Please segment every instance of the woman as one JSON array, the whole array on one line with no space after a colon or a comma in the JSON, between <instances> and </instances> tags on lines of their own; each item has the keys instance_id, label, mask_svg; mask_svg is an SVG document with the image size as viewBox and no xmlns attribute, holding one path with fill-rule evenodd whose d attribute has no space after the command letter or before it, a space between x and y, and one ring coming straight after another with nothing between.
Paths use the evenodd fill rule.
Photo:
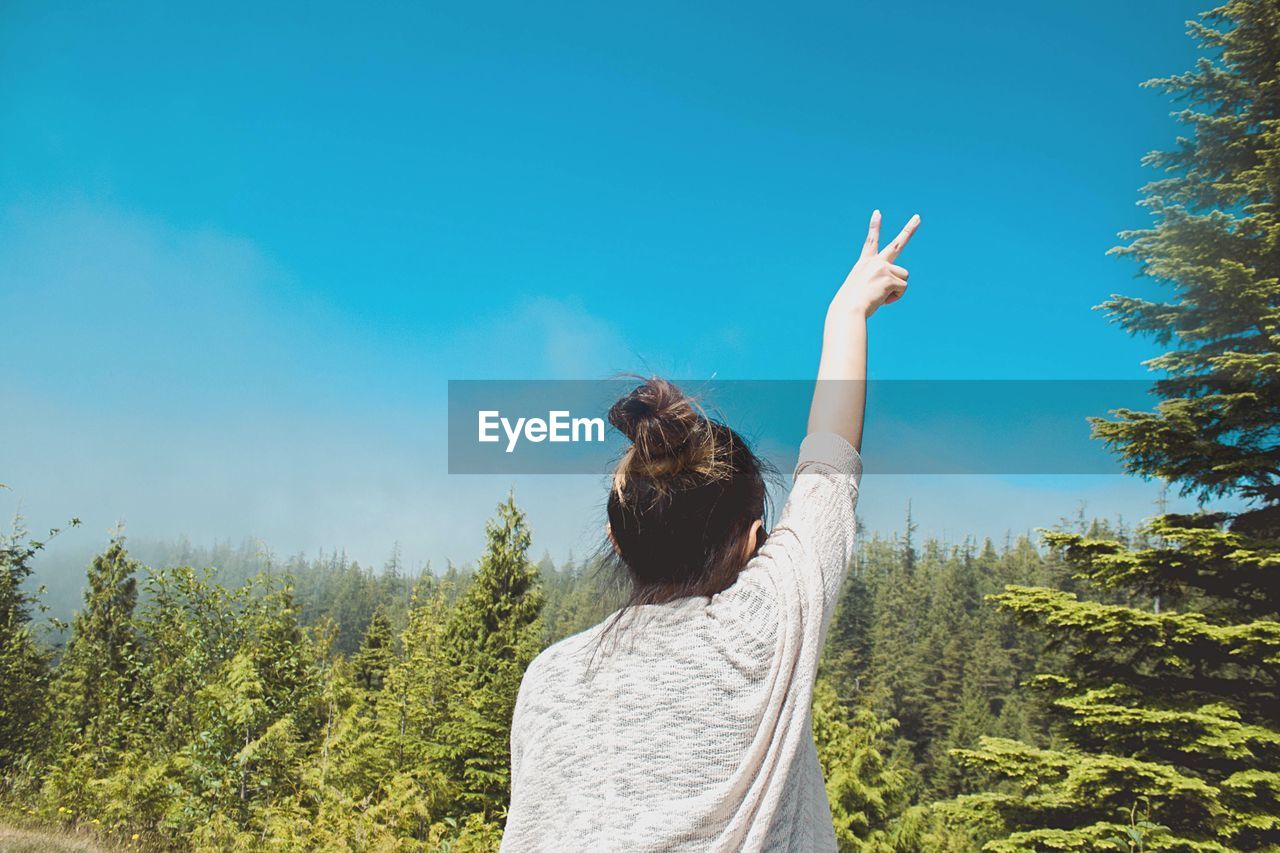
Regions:
<instances>
[{"instance_id":1,"label":"woman","mask_svg":"<svg viewBox=\"0 0 1280 853\"><path fill-rule=\"evenodd\" d=\"M672 384L652 379L614 404L609 420L633 442L617 466L608 502L609 538L633 586L628 606L602 624L551 646L532 662L522 681L512 727L512 793L503 850L835 850L833 827L811 729L811 697L824 635L852 554L865 397L867 320L880 306L898 300L907 289L907 270L893 264L920 222L915 216L883 251L879 249L880 213L875 211L860 258L831 302L826 317L818 377L793 485L781 518L766 538L763 531L766 493L761 463L732 429L705 417Z\"/></svg>"}]
</instances>

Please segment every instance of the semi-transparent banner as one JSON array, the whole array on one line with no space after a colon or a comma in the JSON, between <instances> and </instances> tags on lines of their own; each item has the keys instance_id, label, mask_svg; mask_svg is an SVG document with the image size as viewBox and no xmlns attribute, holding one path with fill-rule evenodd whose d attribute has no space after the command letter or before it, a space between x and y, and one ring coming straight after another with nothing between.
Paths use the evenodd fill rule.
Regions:
<instances>
[{"instance_id":1,"label":"semi-transparent banner","mask_svg":"<svg viewBox=\"0 0 1280 853\"><path fill-rule=\"evenodd\" d=\"M862 450L866 474L1120 474L1116 457L1091 435L1090 417L1108 417L1118 408L1152 411L1157 401L1147 381L1109 380L873 380L866 383L867 411ZM450 474L597 474L605 472L628 443L608 422L609 406L639 383L634 379L600 380L450 380L448 391L448 458ZM686 380L675 382L711 416L731 426L781 470L792 464L805 433L814 380Z\"/></svg>"}]
</instances>

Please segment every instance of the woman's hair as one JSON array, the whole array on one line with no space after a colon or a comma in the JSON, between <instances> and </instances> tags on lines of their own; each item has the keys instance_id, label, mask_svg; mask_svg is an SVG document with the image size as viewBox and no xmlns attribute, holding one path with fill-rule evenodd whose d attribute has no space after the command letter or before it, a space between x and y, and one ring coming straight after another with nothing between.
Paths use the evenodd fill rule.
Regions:
<instances>
[{"instance_id":1,"label":"woman's hair","mask_svg":"<svg viewBox=\"0 0 1280 853\"><path fill-rule=\"evenodd\" d=\"M741 436L726 425L706 416L694 401L669 381L652 377L618 400L609 410L609 421L632 442L615 469L607 505L615 565L620 564L631 584L627 605L660 603L691 596L711 596L731 586L750 555L743 553L744 538L756 520L764 520L768 506L766 478L772 470L753 453Z\"/></svg>"}]
</instances>

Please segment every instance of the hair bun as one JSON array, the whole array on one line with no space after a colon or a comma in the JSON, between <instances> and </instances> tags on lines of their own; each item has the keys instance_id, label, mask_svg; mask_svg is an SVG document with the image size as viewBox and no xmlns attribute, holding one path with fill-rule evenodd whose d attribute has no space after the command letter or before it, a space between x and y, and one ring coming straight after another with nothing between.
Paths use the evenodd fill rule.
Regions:
<instances>
[{"instance_id":1,"label":"hair bun","mask_svg":"<svg viewBox=\"0 0 1280 853\"><path fill-rule=\"evenodd\" d=\"M683 446L697 429L702 417L682 391L671 382L658 378L650 378L617 401L611 408L608 416L611 423L634 443L647 445L650 449L672 452Z\"/></svg>"},{"instance_id":2,"label":"hair bun","mask_svg":"<svg viewBox=\"0 0 1280 853\"><path fill-rule=\"evenodd\" d=\"M611 408L608 415L610 423L632 441L632 447L619 465L618 473L624 478L634 476L656 479L671 477L692 469L710 474L716 469L716 446L711 423L691 399L672 383L653 376L617 401Z\"/></svg>"}]
</instances>

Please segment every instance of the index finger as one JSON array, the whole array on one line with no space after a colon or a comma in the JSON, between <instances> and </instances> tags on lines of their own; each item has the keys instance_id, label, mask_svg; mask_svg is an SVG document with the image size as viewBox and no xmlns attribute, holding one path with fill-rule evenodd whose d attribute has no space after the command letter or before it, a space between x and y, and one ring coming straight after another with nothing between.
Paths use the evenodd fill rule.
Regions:
<instances>
[{"instance_id":1,"label":"index finger","mask_svg":"<svg viewBox=\"0 0 1280 853\"><path fill-rule=\"evenodd\" d=\"M878 250L881 220L881 212L877 209L872 212L867 234L861 253L861 257L868 257L876 254Z\"/></svg>"},{"instance_id":2,"label":"index finger","mask_svg":"<svg viewBox=\"0 0 1280 853\"><path fill-rule=\"evenodd\" d=\"M894 261L903 250L911 238L920 223L920 218L917 213L908 222L900 232L879 254L890 262Z\"/></svg>"}]
</instances>

